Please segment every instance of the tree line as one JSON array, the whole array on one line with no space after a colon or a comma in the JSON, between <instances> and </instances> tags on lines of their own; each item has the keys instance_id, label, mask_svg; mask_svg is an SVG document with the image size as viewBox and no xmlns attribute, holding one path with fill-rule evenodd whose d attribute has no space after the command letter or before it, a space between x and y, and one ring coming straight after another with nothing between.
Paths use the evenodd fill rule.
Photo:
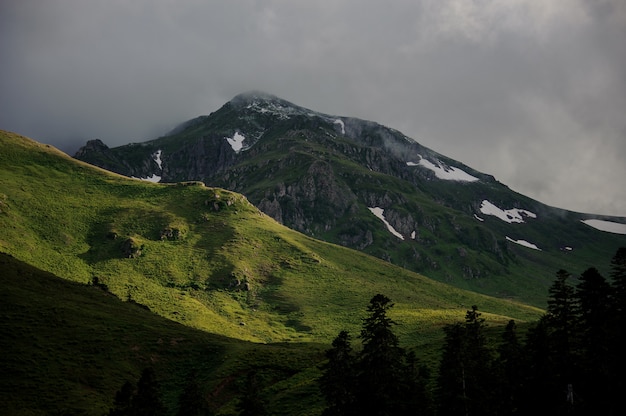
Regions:
<instances>
[{"instance_id":1,"label":"tree line","mask_svg":"<svg viewBox=\"0 0 626 416\"><path fill-rule=\"evenodd\" d=\"M389 416L394 415L480 416L549 414L556 415L626 415L625 399L626 355L623 345L626 329L626 248L620 248L612 259L609 281L593 266L576 277L565 270L557 270L554 282L549 288L546 313L536 322L532 323L522 337L514 320L509 321L499 339L490 339L485 321L475 305L467 311L464 321L444 326L445 335L438 368L434 371L419 363L414 353L401 348L392 328L394 323L386 314L393 305L388 297L378 294L370 301L360 334L361 348L357 351L352 347L350 335L344 331L340 332L327 352L320 387L326 401L324 416L355 415Z\"/></svg>"},{"instance_id":2,"label":"tree line","mask_svg":"<svg viewBox=\"0 0 626 416\"><path fill-rule=\"evenodd\" d=\"M493 336L476 305L467 310L464 321L444 326L444 340L438 365L433 370L421 362L414 351L403 348L393 330L395 323L387 314L394 304L384 294L377 294L370 300L358 339L361 345L354 349L352 336L344 330L339 333L327 351L318 385L326 403L323 416L359 415L388 416L416 415L429 416L571 415L626 415L626 353L623 349L626 329L626 246L612 257L609 280L592 266L576 277L565 270L557 270L554 282L549 288L546 313L536 322L529 324L521 334L514 319L509 322L499 336ZM152 369L144 370L136 386L127 381L116 394L109 416L164 415L168 413L160 398L158 382ZM179 397L177 415L211 415L211 410L193 371ZM241 416L266 415L267 411L254 371L246 376L237 409Z\"/></svg>"}]
</instances>

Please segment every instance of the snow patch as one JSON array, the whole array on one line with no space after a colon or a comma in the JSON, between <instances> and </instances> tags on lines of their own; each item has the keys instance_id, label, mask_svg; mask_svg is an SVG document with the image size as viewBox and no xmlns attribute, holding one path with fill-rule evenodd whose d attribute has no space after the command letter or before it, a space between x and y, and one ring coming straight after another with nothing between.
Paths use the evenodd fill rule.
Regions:
<instances>
[{"instance_id":1,"label":"snow patch","mask_svg":"<svg viewBox=\"0 0 626 416\"><path fill-rule=\"evenodd\" d=\"M481 222L484 222L484 219L480 217L475 214L474 213L474 218Z\"/></svg>"},{"instance_id":2,"label":"snow patch","mask_svg":"<svg viewBox=\"0 0 626 416\"><path fill-rule=\"evenodd\" d=\"M162 152L161 150L158 150L153 156L154 159L157 164L162 171L162 162L161 158Z\"/></svg>"},{"instance_id":3,"label":"snow patch","mask_svg":"<svg viewBox=\"0 0 626 416\"><path fill-rule=\"evenodd\" d=\"M411 236L410 234L410 238L414 240L416 236L416 231L412 231Z\"/></svg>"},{"instance_id":4,"label":"snow patch","mask_svg":"<svg viewBox=\"0 0 626 416\"><path fill-rule=\"evenodd\" d=\"M487 200L483 200L480 207L480 210L483 214L495 216L499 218L503 221L510 223L524 223L524 217L537 218L537 215L529 211L521 209L511 208L513 209L503 210L496 206Z\"/></svg>"},{"instance_id":5,"label":"snow patch","mask_svg":"<svg viewBox=\"0 0 626 416\"><path fill-rule=\"evenodd\" d=\"M626 234L626 224L619 223L611 221L602 220L595 219L581 220L580 221L596 229L607 232L619 234Z\"/></svg>"},{"instance_id":6,"label":"snow patch","mask_svg":"<svg viewBox=\"0 0 626 416\"><path fill-rule=\"evenodd\" d=\"M434 172L436 177L440 179L447 180L467 182L471 182L478 181L479 179L460 169L450 166L446 166L439 161L435 164L420 156L420 159L418 163L412 162L406 162L407 166L422 166Z\"/></svg>"},{"instance_id":7,"label":"snow patch","mask_svg":"<svg viewBox=\"0 0 626 416\"><path fill-rule=\"evenodd\" d=\"M225 137L225 138L231 146L233 150L237 153L243 148L243 142L246 138L241 134L239 132L235 132L232 138Z\"/></svg>"},{"instance_id":8,"label":"snow patch","mask_svg":"<svg viewBox=\"0 0 626 416\"><path fill-rule=\"evenodd\" d=\"M152 176L145 178L139 178L132 176L130 177L134 179L139 179L139 180L151 182L155 183L159 183L162 178L162 177L155 174L152 175Z\"/></svg>"},{"instance_id":9,"label":"snow patch","mask_svg":"<svg viewBox=\"0 0 626 416\"><path fill-rule=\"evenodd\" d=\"M536 250L541 251L543 251L541 249L536 246L536 245L525 240L515 240L507 236L506 237L507 240L522 246Z\"/></svg>"},{"instance_id":10,"label":"snow patch","mask_svg":"<svg viewBox=\"0 0 626 416\"><path fill-rule=\"evenodd\" d=\"M337 118L334 122L334 124L336 124L340 125L341 129L342 136L343 135L345 135L345 125L343 121L344 120L338 119Z\"/></svg>"},{"instance_id":11,"label":"snow patch","mask_svg":"<svg viewBox=\"0 0 626 416\"><path fill-rule=\"evenodd\" d=\"M378 207L368 207L369 210L384 223L389 231L395 236L404 241L404 237L391 226L385 218L384 215L384 211L382 208Z\"/></svg>"}]
</instances>

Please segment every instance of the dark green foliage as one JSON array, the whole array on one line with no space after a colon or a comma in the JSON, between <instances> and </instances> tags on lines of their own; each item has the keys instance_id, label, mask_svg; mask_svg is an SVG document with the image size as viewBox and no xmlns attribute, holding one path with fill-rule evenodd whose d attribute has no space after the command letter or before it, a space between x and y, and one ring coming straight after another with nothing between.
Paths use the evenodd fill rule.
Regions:
<instances>
[{"instance_id":1,"label":"dark green foliage","mask_svg":"<svg viewBox=\"0 0 626 416\"><path fill-rule=\"evenodd\" d=\"M164 416L168 413L162 402L159 382L157 380L154 370L150 367L144 369L138 382L136 388L129 381L125 382L121 388L116 394L113 408L108 412L109 416Z\"/></svg>"},{"instance_id":2,"label":"dark green foliage","mask_svg":"<svg viewBox=\"0 0 626 416\"><path fill-rule=\"evenodd\" d=\"M465 360L463 356L466 342L464 331L465 329L461 323L457 323L444 326L445 338L441 361L439 367L439 375L437 383L437 392L438 414L444 416L458 414L467 414L468 408L464 364Z\"/></svg>"},{"instance_id":3,"label":"dark green foliage","mask_svg":"<svg viewBox=\"0 0 626 416\"><path fill-rule=\"evenodd\" d=\"M593 408L587 408L586 412L597 412L601 414L607 414L608 410L605 405L610 399L611 384L609 380L610 368L613 364L610 359L610 348L612 340L611 327L612 314L609 300L611 296L611 288L609 284L596 268L589 268L580 276L580 280L576 288L576 296L578 300L578 329L581 375L580 386L589 396L599 399L594 401ZM584 397L581 406L585 405Z\"/></svg>"},{"instance_id":4,"label":"dark green foliage","mask_svg":"<svg viewBox=\"0 0 626 416\"><path fill-rule=\"evenodd\" d=\"M208 408L208 405L205 399L200 385L198 379L197 371L192 370L188 377L184 388L179 397L178 404L179 402L179 408L177 414L179 416L210 416L211 414Z\"/></svg>"},{"instance_id":5,"label":"dark green foliage","mask_svg":"<svg viewBox=\"0 0 626 416\"><path fill-rule=\"evenodd\" d=\"M137 390L132 402L133 415L140 416L161 416L166 414L166 410L161 399L160 385L156 378L154 370L150 367L144 369L137 384Z\"/></svg>"},{"instance_id":6,"label":"dark green foliage","mask_svg":"<svg viewBox=\"0 0 626 416\"><path fill-rule=\"evenodd\" d=\"M327 407L324 411L324 416L347 415L354 414L356 400L354 387L356 382L355 366L356 361L350 341L350 334L346 331L341 331L337 337L332 341L332 348L325 353L328 361L322 368L324 372L319 381L321 390L327 401Z\"/></svg>"},{"instance_id":7,"label":"dark green foliage","mask_svg":"<svg viewBox=\"0 0 626 416\"><path fill-rule=\"evenodd\" d=\"M626 354L624 354L624 345L623 340L626 339L626 247L620 247L612 259L611 264L611 286L613 291L612 296L611 308L613 313L611 324L611 333L613 336L613 340L609 345L609 358L611 365L611 369L609 381L610 387L609 394L611 398L619 398L623 397L623 393L626 389ZM612 399L608 414L615 415L626 407L619 400Z\"/></svg>"},{"instance_id":8,"label":"dark green foliage","mask_svg":"<svg viewBox=\"0 0 626 416\"><path fill-rule=\"evenodd\" d=\"M267 414L266 406L261 393L262 387L259 382L257 373L254 371L249 371L246 376L245 382L237 408L240 416L263 416Z\"/></svg>"},{"instance_id":9,"label":"dark green foliage","mask_svg":"<svg viewBox=\"0 0 626 416\"><path fill-rule=\"evenodd\" d=\"M109 411L108 416L129 416L133 414L132 404L132 400L135 393L135 387L131 382L127 381L123 385L120 390L116 392L113 408Z\"/></svg>"},{"instance_id":10,"label":"dark green foliage","mask_svg":"<svg viewBox=\"0 0 626 416\"><path fill-rule=\"evenodd\" d=\"M495 398L497 385L494 381L493 360L493 355L487 344L484 321L476 306L472 306L472 310L467 311L464 325L459 323L449 325L444 328L446 335L440 367L438 383L439 414L443 415L466 414L496 414L496 403L493 399Z\"/></svg>"},{"instance_id":11,"label":"dark green foliage","mask_svg":"<svg viewBox=\"0 0 626 416\"><path fill-rule=\"evenodd\" d=\"M335 340L331 349L327 351L328 362L324 367L325 372L320 379L320 386L328 405L323 415L394 415L429 414L431 407L426 385L429 373L427 369L420 366L414 353L408 353L399 346L399 340L392 330L394 323L386 314L393 305L390 299L383 295L379 294L372 298L367 308L368 316L364 319L360 337L362 341L362 350L353 356L348 333L343 330Z\"/></svg>"},{"instance_id":12,"label":"dark green foliage","mask_svg":"<svg viewBox=\"0 0 626 416\"><path fill-rule=\"evenodd\" d=\"M518 414L521 406L521 390L523 383L523 376L525 368L522 346L517 333L517 326L514 320L510 320L506 327L502 337L502 341L498 348L498 377L500 381L501 404L500 409L502 413L511 415Z\"/></svg>"},{"instance_id":13,"label":"dark green foliage","mask_svg":"<svg viewBox=\"0 0 626 416\"><path fill-rule=\"evenodd\" d=\"M573 367L575 364L574 350L575 337L576 313L577 307L575 295L575 289L569 282L571 275L566 271L561 269L557 272L555 281L549 289L549 294L547 314L548 323L552 331L551 336L553 352L556 366L555 370L559 378L559 382L564 389L573 381Z\"/></svg>"},{"instance_id":14,"label":"dark green foliage","mask_svg":"<svg viewBox=\"0 0 626 416\"><path fill-rule=\"evenodd\" d=\"M560 388L556 387L554 356L551 348L550 329L548 320L544 315L535 326L529 329L524 347L524 354L527 363L522 390L522 405L520 414L528 415L539 414L543 411L550 413L555 412L564 397Z\"/></svg>"}]
</instances>

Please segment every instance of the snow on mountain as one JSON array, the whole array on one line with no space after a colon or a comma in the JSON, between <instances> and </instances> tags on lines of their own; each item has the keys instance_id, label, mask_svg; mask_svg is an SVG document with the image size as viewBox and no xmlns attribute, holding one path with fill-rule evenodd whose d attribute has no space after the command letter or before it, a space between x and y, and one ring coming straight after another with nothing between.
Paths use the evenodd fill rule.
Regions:
<instances>
[{"instance_id":1,"label":"snow on mountain","mask_svg":"<svg viewBox=\"0 0 626 416\"><path fill-rule=\"evenodd\" d=\"M344 120L338 119L337 118L334 122L334 124L338 124L341 128L342 135L345 135L345 125L343 121Z\"/></svg>"},{"instance_id":2,"label":"snow on mountain","mask_svg":"<svg viewBox=\"0 0 626 416\"><path fill-rule=\"evenodd\" d=\"M520 240L522 239L516 240L515 240L507 236L506 235L506 240L507 240L522 246L540 251L542 250L536 246L536 245L525 240Z\"/></svg>"},{"instance_id":3,"label":"snow on mountain","mask_svg":"<svg viewBox=\"0 0 626 416\"><path fill-rule=\"evenodd\" d=\"M162 171L162 162L161 158L162 152L161 150L158 150L153 156L154 159L157 164Z\"/></svg>"},{"instance_id":4,"label":"snow on mountain","mask_svg":"<svg viewBox=\"0 0 626 416\"><path fill-rule=\"evenodd\" d=\"M450 166L446 166L439 161L435 164L420 156L420 159L418 163L412 162L406 162L407 166L422 166L434 172L436 177L440 179L447 180L467 182L471 182L478 181L479 179L458 168Z\"/></svg>"},{"instance_id":5,"label":"snow on mountain","mask_svg":"<svg viewBox=\"0 0 626 416\"><path fill-rule=\"evenodd\" d=\"M378 207L368 207L369 210L384 223L389 231L395 236L404 241L404 237L392 227L385 218L384 215L384 211L382 208Z\"/></svg>"},{"instance_id":6,"label":"snow on mountain","mask_svg":"<svg viewBox=\"0 0 626 416\"><path fill-rule=\"evenodd\" d=\"M618 223L610 221L594 219L590 219L586 220L580 220L585 224L602 231L619 234L626 234L626 224Z\"/></svg>"},{"instance_id":7,"label":"snow on mountain","mask_svg":"<svg viewBox=\"0 0 626 416\"><path fill-rule=\"evenodd\" d=\"M144 178L139 178L132 176L131 177L131 178L149 182L158 183L161 181L162 177L155 174L152 175L152 176Z\"/></svg>"},{"instance_id":8,"label":"snow on mountain","mask_svg":"<svg viewBox=\"0 0 626 416\"><path fill-rule=\"evenodd\" d=\"M503 221L510 223L524 223L524 217L537 218L537 215L529 211L515 208L504 210L498 207L487 200L483 200L480 207L480 211L484 214L498 217Z\"/></svg>"},{"instance_id":9,"label":"snow on mountain","mask_svg":"<svg viewBox=\"0 0 626 416\"><path fill-rule=\"evenodd\" d=\"M232 138L226 137L225 138L231 146L234 151L238 153L243 147L243 141L245 140L245 136L244 136L238 132L235 132Z\"/></svg>"}]
</instances>

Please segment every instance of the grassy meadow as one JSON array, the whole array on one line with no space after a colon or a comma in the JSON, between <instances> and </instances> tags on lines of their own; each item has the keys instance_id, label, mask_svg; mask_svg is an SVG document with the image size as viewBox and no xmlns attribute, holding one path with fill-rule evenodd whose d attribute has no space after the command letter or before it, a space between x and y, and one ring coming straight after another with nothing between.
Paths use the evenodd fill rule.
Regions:
<instances>
[{"instance_id":1,"label":"grassy meadow","mask_svg":"<svg viewBox=\"0 0 626 416\"><path fill-rule=\"evenodd\" d=\"M396 304L390 315L398 324L397 331L402 343L427 359L436 357L444 324L463 319L467 309L476 304L491 327L503 327L510 318L522 323L537 319L544 312L536 307L455 288L359 252L311 238L280 225L253 206L242 195L196 182L167 185L150 183L119 176L75 160L53 148L9 132L0 132L0 252L4 253L2 265L3 371L0 401L8 403L16 414L42 414L43 405L73 413L102 414L125 379L137 378L143 366L153 365L161 376L168 403L174 403L188 369L198 367L208 392L222 415L234 414L238 379L251 368L260 368L272 414L320 414L321 405L315 382L324 351L340 330L347 330L356 337L369 299L377 293L385 294Z\"/></svg>"}]
</instances>

